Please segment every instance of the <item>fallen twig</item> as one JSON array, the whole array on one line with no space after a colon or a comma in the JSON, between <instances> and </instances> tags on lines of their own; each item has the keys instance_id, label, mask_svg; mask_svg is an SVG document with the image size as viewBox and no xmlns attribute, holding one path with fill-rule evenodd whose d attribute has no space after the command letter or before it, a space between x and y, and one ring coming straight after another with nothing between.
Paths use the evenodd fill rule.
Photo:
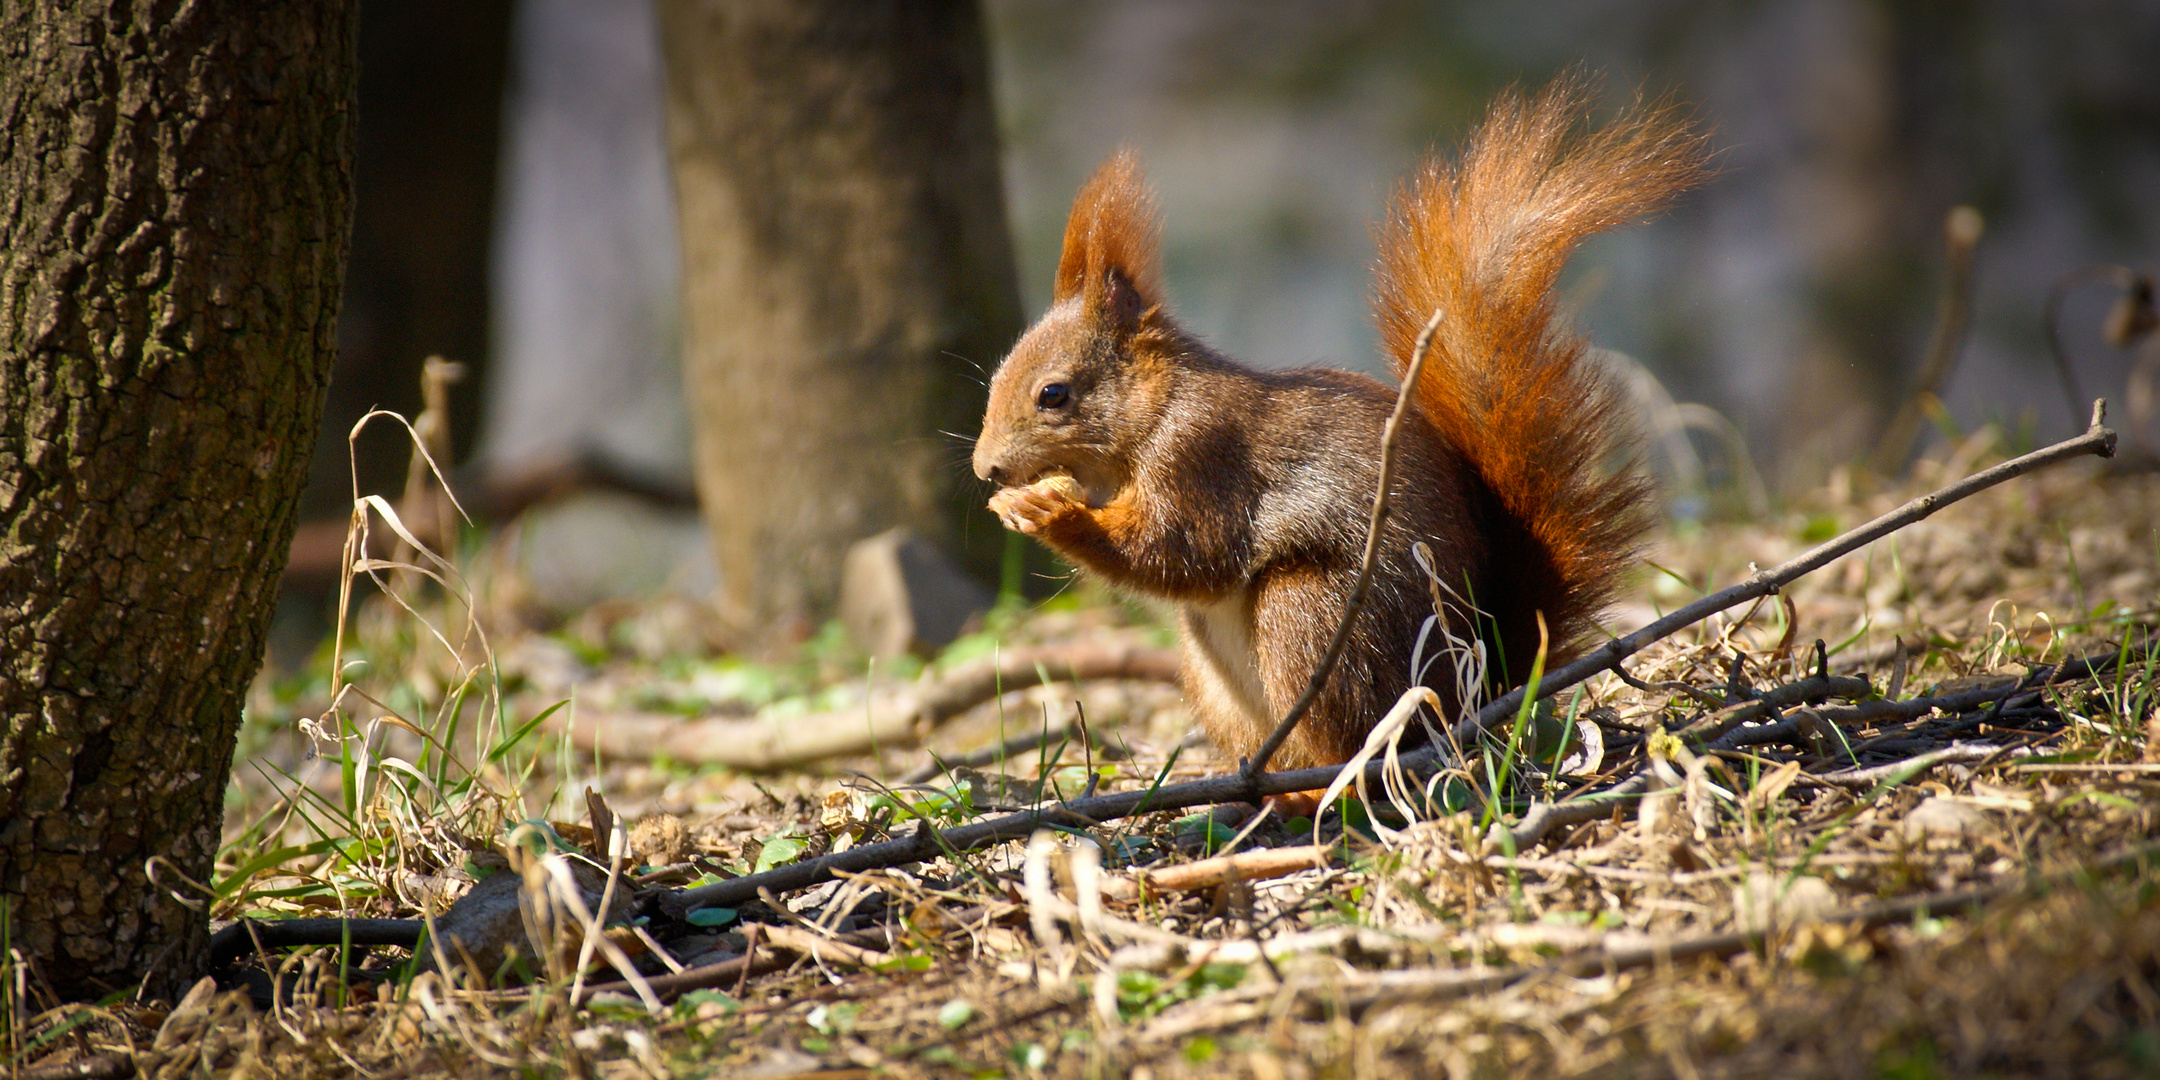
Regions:
<instances>
[{"instance_id":1,"label":"fallen twig","mask_svg":"<svg viewBox=\"0 0 2160 1080\"><path fill-rule=\"evenodd\" d=\"M1884 430L1872 457L1877 472L1886 475L1902 474L1922 425L1925 404L1939 396L1958 360L1970 326L1975 279L1974 258L1984 225L1981 214L1970 206L1956 206L1947 213L1944 226L1947 269L1936 322L1917 383ZM2082 397L2072 394L2073 414L2082 403Z\"/></svg>"},{"instance_id":2,"label":"fallen twig","mask_svg":"<svg viewBox=\"0 0 2160 1080\"><path fill-rule=\"evenodd\" d=\"M2080 456L2113 457L2117 434L2104 426L2105 400L2093 403L2091 423L2085 434L1999 464L1916 499L1770 570L1757 572L1747 580L1685 606L1544 675L1539 684L1539 694L1545 697L1590 678L1651 644L1728 608L1774 593L1792 581L1890 533L1924 519L1947 506L2030 471ZM1516 714L1523 702L1522 687L1508 692L1453 727L1454 742L1468 745L1484 730Z\"/></svg>"},{"instance_id":3,"label":"fallen twig","mask_svg":"<svg viewBox=\"0 0 2160 1080\"><path fill-rule=\"evenodd\" d=\"M1013 737L995 745L948 757L938 757L903 774L898 783L903 785L925 783L950 770L981 767L1031 752L1046 744L1061 741L1083 733L1078 722L1066 722ZM1123 756L1115 744L1104 742L1100 735L1092 735L1088 743L1103 760L1116 760Z\"/></svg>"},{"instance_id":4,"label":"fallen twig","mask_svg":"<svg viewBox=\"0 0 2160 1080\"><path fill-rule=\"evenodd\" d=\"M1175 682L1180 662L1176 650L1126 645L1079 645L1024 649L962 663L936 680L903 686L859 708L783 718L715 718L691 720L662 715L614 714L572 727L565 710L547 721L556 734L566 734L578 749L616 759L641 760L663 754L679 762L763 771L792 767L835 757L868 753L877 747L915 744L931 728L1003 693L1052 682L1103 679Z\"/></svg>"},{"instance_id":5,"label":"fallen twig","mask_svg":"<svg viewBox=\"0 0 2160 1080\"><path fill-rule=\"evenodd\" d=\"M760 886L784 893L831 881L836 871L863 872L1022 838L1047 825L1088 826L1141 813L1234 801L1255 801L1268 795L1326 788L1341 772L1339 765L1248 776L1231 775L1074 800L938 831L924 826L908 837L869 844L765 872L662 896L663 910L678 916L698 907L738 903L755 897ZM1948 695L1897 702L1868 701L1846 709L1817 709L1817 716L1835 722L1895 715L1916 716L1941 708L1950 711L1967 709L2054 682L2066 671L2088 676L2112 663L2112 654L2036 669L2021 680ZM1560 803L1538 803L1513 827L1496 821L1490 841L1520 849L1540 840L1553 828L1605 816L1646 791L1650 774L1641 772L1613 786ZM1733 729L1706 744L1709 749L1727 749L1791 739L1801 734L1796 720L1790 718ZM1809 692L1829 693L1844 677L1813 676L1800 682L1799 701ZM1403 766L1430 768L1436 757L1428 747L1402 756ZM1365 766L1367 782L1381 784L1386 762L1377 760ZM1781 700L1783 687L1761 693L1762 699Z\"/></svg>"},{"instance_id":6,"label":"fallen twig","mask_svg":"<svg viewBox=\"0 0 2160 1080\"><path fill-rule=\"evenodd\" d=\"M1695 741L1715 740L1735 728L1772 716L1793 705L1818 703L1832 697L1855 700L1867 697L1875 689L1867 679L1849 676L1828 676L1814 675L1764 692L1751 700L1730 706L1703 717L1674 732L1678 736Z\"/></svg>"},{"instance_id":7,"label":"fallen twig","mask_svg":"<svg viewBox=\"0 0 2160 1080\"><path fill-rule=\"evenodd\" d=\"M1322 766L1298 770L1263 774L1254 778L1232 775L1071 800L941 830L923 825L905 837L863 845L765 872L662 895L663 911L677 916L699 907L736 904L755 897L760 887L783 893L811 887L836 878L836 871L855 872L882 869L1026 837L1044 826L1088 827L1137 814L1243 800L1252 797L1324 788L1341 772L1341 766ZM1367 766L1367 777L1377 785L1386 762L1376 760Z\"/></svg>"},{"instance_id":8,"label":"fallen twig","mask_svg":"<svg viewBox=\"0 0 2160 1080\"><path fill-rule=\"evenodd\" d=\"M1645 693L1661 692L1678 694L1689 697L1714 710L1724 709L1729 702L1710 691L1683 682L1666 680L1650 682L1637 678L1627 671L1624 666L1617 665L1611 670L1621 681L1632 688Z\"/></svg>"},{"instance_id":9,"label":"fallen twig","mask_svg":"<svg viewBox=\"0 0 2160 1080\"><path fill-rule=\"evenodd\" d=\"M1863 768L1855 768L1811 776L1802 776L1801 781L1849 789L1866 790L1895 777L1913 777L1939 764L1984 761L2016 753L2020 748L1983 743L1954 743L1949 746L1900 760Z\"/></svg>"},{"instance_id":10,"label":"fallen twig","mask_svg":"<svg viewBox=\"0 0 2160 1080\"><path fill-rule=\"evenodd\" d=\"M846 940L823 937L810 930L793 926L767 925L764 933L773 946L791 951L821 963L829 961L856 967L871 968L890 962L892 958L889 953L867 948Z\"/></svg>"},{"instance_id":11,"label":"fallen twig","mask_svg":"<svg viewBox=\"0 0 2160 1080\"><path fill-rule=\"evenodd\" d=\"M1877 699L1859 702L1851 706L1813 709L1816 719L1839 726L1890 719L1913 720L1939 710L1953 715L2000 702L2006 705L2045 686L2061 683L2066 677L2093 678L2113 668L2117 655L2111 650L2053 665L2036 667L2021 679L2007 679L1995 685L1901 700ZM1733 738L1720 740L1714 744L1723 749L1787 740L1799 734L1797 722L1791 718L1750 728L1737 728L1727 733Z\"/></svg>"},{"instance_id":12,"label":"fallen twig","mask_svg":"<svg viewBox=\"0 0 2160 1080\"><path fill-rule=\"evenodd\" d=\"M1233 881L1257 881L1324 867L1328 864L1328 850L1323 847L1307 845L1287 848L1260 849L1205 859L1160 870L1142 870L1135 876L1145 888L1156 892L1196 890L1210 888Z\"/></svg>"},{"instance_id":13,"label":"fallen twig","mask_svg":"<svg viewBox=\"0 0 2160 1080\"><path fill-rule=\"evenodd\" d=\"M1956 713L2032 691L2036 687L2057 683L2065 671L2091 678L2111 666L2116 653L2106 652L2034 669L2023 678L2006 680L2000 685L1901 701L1879 699L1861 702L1850 707L1812 709L1815 720L1835 725L1887 718L1915 718L1939 710ZM1490 831L1487 844L1503 849L1521 850L1540 841L1553 829L1604 817L1642 795L1649 788L1650 774L1639 772L1611 786L1558 803L1538 802L1512 827L1497 821ZM1727 750L1792 740L1803 735L1799 718L1790 717L1751 726L1731 726L1706 742L1706 750ZM1820 680L1817 676L1765 692L1759 700L1800 701L1808 698L1787 691Z\"/></svg>"},{"instance_id":14,"label":"fallen twig","mask_svg":"<svg viewBox=\"0 0 2160 1080\"><path fill-rule=\"evenodd\" d=\"M209 969L222 971L258 948L275 949L314 945L351 945L414 948L425 930L423 919L371 919L303 918L279 920L265 919L238 919L213 933L209 951Z\"/></svg>"}]
</instances>

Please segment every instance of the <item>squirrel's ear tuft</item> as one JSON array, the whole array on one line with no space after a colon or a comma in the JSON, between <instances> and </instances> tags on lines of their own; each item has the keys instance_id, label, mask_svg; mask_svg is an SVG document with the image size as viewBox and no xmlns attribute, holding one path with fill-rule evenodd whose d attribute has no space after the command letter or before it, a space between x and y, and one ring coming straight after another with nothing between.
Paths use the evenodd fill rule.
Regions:
<instances>
[{"instance_id":1,"label":"squirrel's ear tuft","mask_svg":"<svg viewBox=\"0 0 2160 1080\"><path fill-rule=\"evenodd\" d=\"M1122 322L1161 302L1158 261L1159 226L1155 200L1141 176L1136 156L1128 146L1113 153L1078 192L1069 216L1055 281L1054 302L1084 294L1089 308L1102 308Z\"/></svg>"}]
</instances>

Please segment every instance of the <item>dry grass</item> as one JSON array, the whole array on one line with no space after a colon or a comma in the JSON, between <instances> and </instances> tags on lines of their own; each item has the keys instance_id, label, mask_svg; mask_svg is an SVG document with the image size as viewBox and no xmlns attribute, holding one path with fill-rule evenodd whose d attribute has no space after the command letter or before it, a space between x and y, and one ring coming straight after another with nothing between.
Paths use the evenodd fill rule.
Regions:
<instances>
[{"instance_id":1,"label":"dry grass","mask_svg":"<svg viewBox=\"0 0 2160 1080\"><path fill-rule=\"evenodd\" d=\"M1605 676L1561 701L1604 745L1585 775L1554 775L1530 754L1484 749L1448 789L1462 808L1421 822L1322 819L1333 867L1202 891L1149 895L1125 866L1200 858L1232 831L1194 816L1159 814L1041 841L936 859L780 897L789 914L749 905L717 932L647 925L685 960L743 951L749 923L886 933L861 953L798 959L649 1010L621 994L572 1010L559 980L514 998L404 971L401 951L303 951L284 961L288 997L265 1012L234 993L164 1009L30 1009L34 991L10 989L11 1038L42 1066L127 1049L143 1075L955 1075L1764 1075L2135 1075L2160 1070L2160 917L2146 845L2157 839L2152 642L2160 481L2073 467L1992 491L1815 574L1744 621L1716 621L1641 654L1628 667L1650 691ZM785 862L906 828L917 813L945 822L1085 783L1083 749L1060 744L887 799L849 770L889 779L920 763L922 750L896 748L819 773L755 778L571 756L527 723L560 699L589 714L621 702L690 712L835 706L860 693L863 667L830 637L779 663L666 655L650 641L690 616L664 605L599 613L550 636L517 630L500 576L464 592L407 588L415 613L378 602L355 619L364 658L312 763L278 714L322 715L341 684L326 672L260 691L252 753L286 767L242 773L216 913L409 916L443 907L526 821L582 843L587 785L644 827L642 860L686 878ZM1789 738L1714 752L1669 738L1723 703L1734 653L1758 692L1811 674L1815 638L1834 648L1829 667L1906 700L2112 649L2120 665L2045 688L2009 709L1838 724L1835 701ZM934 734L940 750L968 750L1068 713L1076 696L1115 752L1094 760L1106 789L1222 772L1167 689L1104 685L1011 694ZM1770 522L1710 526L1666 538L1625 617L1640 620L1878 512L1900 492L1866 496L1837 488ZM1662 777L1646 798L1512 852L1487 837L1538 799L1641 768ZM1143 615L1101 599L996 623L1003 643L1161 636ZM1923 772L1836 775L1955 744L1993 747ZM1869 905L1976 889L1985 902L1854 922ZM493 653L423 626L461 626L467 610L498 633ZM1990 453L1976 440L1914 480L1927 487ZM1267 822L1244 845L1311 842L1312 833Z\"/></svg>"}]
</instances>

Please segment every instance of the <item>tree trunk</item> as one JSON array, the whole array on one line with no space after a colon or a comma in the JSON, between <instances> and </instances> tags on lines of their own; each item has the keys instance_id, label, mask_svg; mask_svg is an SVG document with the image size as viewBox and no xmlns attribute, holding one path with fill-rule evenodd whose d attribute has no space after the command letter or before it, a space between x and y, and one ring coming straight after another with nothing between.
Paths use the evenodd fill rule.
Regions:
<instances>
[{"instance_id":1,"label":"tree trunk","mask_svg":"<svg viewBox=\"0 0 2160 1080\"><path fill-rule=\"evenodd\" d=\"M89 0L0 0L0 725L0 891L13 922L13 939L61 995L81 998L146 980L150 994L167 994L200 972L208 933L197 885L210 880L244 691L257 667L332 364L353 165L354 0L298 0L242 7Z\"/></svg>"},{"instance_id":2,"label":"tree trunk","mask_svg":"<svg viewBox=\"0 0 2160 1080\"><path fill-rule=\"evenodd\" d=\"M759 638L799 629L830 610L847 545L898 523L988 563L999 539L966 472L964 434L980 423L983 374L1020 331L1019 308L1001 186L983 24L975 0L659 0L671 140L684 258L685 367L696 440L697 481L721 572L724 609Z\"/></svg>"}]
</instances>

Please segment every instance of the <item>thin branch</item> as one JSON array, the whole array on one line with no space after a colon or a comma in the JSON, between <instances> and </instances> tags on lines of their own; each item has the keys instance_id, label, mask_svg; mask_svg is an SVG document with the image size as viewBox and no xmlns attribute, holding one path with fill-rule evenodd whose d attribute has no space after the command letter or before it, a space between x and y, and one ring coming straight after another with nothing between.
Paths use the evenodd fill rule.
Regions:
<instances>
[{"instance_id":1,"label":"thin branch","mask_svg":"<svg viewBox=\"0 0 2160 1080\"><path fill-rule=\"evenodd\" d=\"M1939 710L1954 717L1985 705L2001 705L2044 686L2056 684L2068 678L2096 678L2113 668L2118 654L2111 650L2085 657L2068 660L2058 665L2036 667L2021 679L1951 693L1897 700L1880 698L1858 702L1852 706L1814 709L1817 720L1837 726L1885 720L1914 720ZM1714 748L1727 749L1787 740L1800 734L1796 719L1784 719L1773 723L1729 730L1711 743Z\"/></svg>"},{"instance_id":2,"label":"thin branch","mask_svg":"<svg viewBox=\"0 0 2160 1080\"><path fill-rule=\"evenodd\" d=\"M1613 640L1570 663L1545 674L1539 685L1541 696L1557 693L1604 671L1651 644L1726 609L1776 592L1788 583L1882 537L1925 518L1947 506L2030 471L2080 456L2113 457L2117 434L2103 425L2105 401L2094 401L2090 428L2082 435L2002 463L1916 499L1770 570L1759 572L1743 582L1685 606L1629 634ZM1452 731L1456 742L1467 744L1488 728L1515 714L1522 704L1523 691L1518 687L1484 707L1474 716L1459 722Z\"/></svg>"},{"instance_id":3,"label":"thin branch","mask_svg":"<svg viewBox=\"0 0 2160 1080\"><path fill-rule=\"evenodd\" d=\"M1341 766L1321 766L1285 772L1265 773L1253 778L1231 775L1101 795L1033 809L942 830L922 829L903 837L864 845L769 871L664 895L660 902L665 913L676 917L700 906L731 906L755 897L760 886L781 894L805 889L836 878L836 872L860 872L891 867L951 853L962 853L994 844L1028 837L1038 828L1058 826L1088 828L1110 820L1154 812L1325 788L1342 771ZM1369 783L1380 784L1385 762L1377 759L1366 767Z\"/></svg>"},{"instance_id":4,"label":"thin branch","mask_svg":"<svg viewBox=\"0 0 2160 1080\"><path fill-rule=\"evenodd\" d=\"M2005 757L2015 748L1985 743L1955 743L1913 757L1863 768L1855 768L1802 777L1802 783L1811 782L1818 785L1867 791L1888 779L1898 776L1914 777L1938 764L1987 761Z\"/></svg>"},{"instance_id":5,"label":"thin branch","mask_svg":"<svg viewBox=\"0 0 2160 1080\"><path fill-rule=\"evenodd\" d=\"M344 919L334 918L252 919L242 918L225 926L212 935L208 963L211 971L223 971L256 948L277 949L306 945L331 945L378 946L415 948L426 925L420 919Z\"/></svg>"},{"instance_id":6,"label":"thin branch","mask_svg":"<svg viewBox=\"0 0 2160 1080\"><path fill-rule=\"evenodd\" d=\"M792 717L781 723L767 718L709 718L686 721L678 717L626 713L605 715L596 723L589 709L574 729L562 712L547 721L551 733L568 736L578 750L620 760L643 760L663 753L680 763L724 765L743 770L775 770L846 755L869 753L873 747L912 744L933 727L1001 694L1044 684L1045 673L1051 681L1106 679L1175 682L1180 662L1176 650L1122 645L1077 645L1017 650L960 664L935 681L906 685L856 708Z\"/></svg>"},{"instance_id":7,"label":"thin branch","mask_svg":"<svg viewBox=\"0 0 2160 1080\"><path fill-rule=\"evenodd\" d=\"M1976 248L1984 228L1980 213L1969 206L1957 206L1948 212L1944 227L1947 271L1936 324L1916 386L1887 426L1874 451L1875 470L1886 475L1901 474L1921 429L1923 405L1930 398L1938 398L1959 359L1969 330L1975 279L1974 269ZM2073 411L2083 400L2073 393Z\"/></svg>"},{"instance_id":8,"label":"thin branch","mask_svg":"<svg viewBox=\"0 0 2160 1080\"><path fill-rule=\"evenodd\" d=\"M1249 882L1269 879L1309 870L1327 868L1331 852L1315 845L1283 848L1262 848L1231 855L1218 856L1161 869L1142 869L1136 874L1141 883L1152 892L1191 891L1213 888L1227 882Z\"/></svg>"},{"instance_id":9,"label":"thin branch","mask_svg":"<svg viewBox=\"0 0 2160 1080\"><path fill-rule=\"evenodd\" d=\"M1615 666L1612 670L1623 683L1646 694L1661 692L1678 694L1689 697L1713 710L1724 710L1728 702L1709 691L1680 681L1664 681L1650 682L1639 679L1628 672L1624 666Z\"/></svg>"},{"instance_id":10,"label":"thin branch","mask_svg":"<svg viewBox=\"0 0 2160 1080\"><path fill-rule=\"evenodd\" d=\"M933 756L932 760L909 771L896 782L901 785L920 784L935 780L939 775L958 769L978 768L1035 751L1046 744L1064 741L1077 735L1091 753L1099 753L1103 760L1119 760L1123 755L1116 745L1102 741L1101 737L1087 731L1083 722L1069 721L1022 734L990 746L948 757Z\"/></svg>"},{"instance_id":11,"label":"thin branch","mask_svg":"<svg viewBox=\"0 0 2160 1080\"><path fill-rule=\"evenodd\" d=\"M1344 607L1329 646L1313 672L1303 693L1286 715L1241 767L1241 775L1249 780L1261 774L1272 757L1314 704L1343 652L1352 627L1366 597L1378 552L1382 529L1389 512L1389 488L1393 476L1397 434L1411 407L1411 400L1444 312L1436 310L1420 330L1399 389L1397 401L1382 433L1376 493L1369 520L1361 562L1353 590Z\"/></svg>"},{"instance_id":12,"label":"thin branch","mask_svg":"<svg viewBox=\"0 0 2160 1080\"><path fill-rule=\"evenodd\" d=\"M2138 275L2134 269L2114 264L2096 264L2070 270L2058 277L2051 287L2043 307L2043 326L2052 359L2065 392L2068 405L2074 418L2084 398L2075 371L2062 344L2059 327L2060 309L2069 291L2077 286L2098 282L2111 283L2126 291L2134 287Z\"/></svg>"},{"instance_id":13,"label":"thin branch","mask_svg":"<svg viewBox=\"0 0 2160 1080\"><path fill-rule=\"evenodd\" d=\"M2037 667L2022 679L1956 693L1896 701L1878 699L1860 702L1851 707L1814 710L1815 720L1835 725L1889 718L1913 719L1938 709L1955 714L2031 691L2034 687L2056 683L2067 671L2081 678L2095 677L2111 663L2115 654L2108 652L2050 667ZM1527 849L1554 829L1608 816L1616 804L1625 804L1646 792L1651 777L1645 770L1610 787L1556 803L1537 803L1512 827L1496 822L1490 835L1497 843L1504 829L1515 851ZM1793 740L1803 735L1798 718L1786 718L1747 727L1733 726L1712 737L1704 749L1718 751ZM1823 680L1814 677L1764 693L1765 701L1787 703L1806 699L1791 693L1794 688Z\"/></svg>"},{"instance_id":14,"label":"thin branch","mask_svg":"<svg viewBox=\"0 0 2160 1080\"><path fill-rule=\"evenodd\" d=\"M1868 679L1852 676L1812 676L1769 690L1751 700L1722 708L1672 733L1692 741L1711 741L1744 724L1760 721L1792 705L1818 703L1833 697L1854 700L1864 699L1875 691Z\"/></svg>"}]
</instances>

